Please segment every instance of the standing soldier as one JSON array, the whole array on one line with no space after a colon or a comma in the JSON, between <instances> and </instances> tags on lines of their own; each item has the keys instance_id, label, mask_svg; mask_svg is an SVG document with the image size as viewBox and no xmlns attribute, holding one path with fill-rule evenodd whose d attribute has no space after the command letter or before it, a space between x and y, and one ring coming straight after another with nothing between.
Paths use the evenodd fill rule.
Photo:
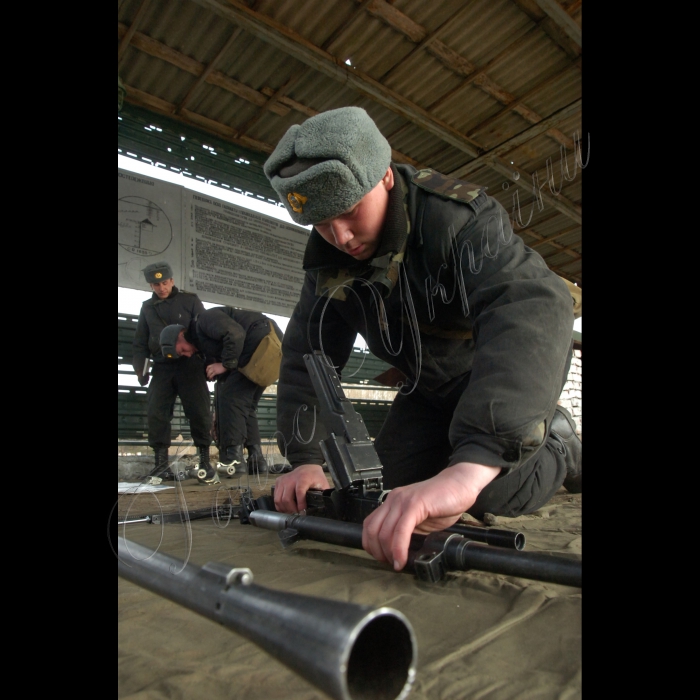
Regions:
<instances>
[{"instance_id":1,"label":"standing soldier","mask_svg":"<svg viewBox=\"0 0 700 700\"><path fill-rule=\"evenodd\" d=\"M165 327L175 323L187 325L205 308L196 294L181 291L175 286L171 267L167 262L161 261L147 266L143 271L146 279L153 291L153 297L142 304L133 345L133 366L142 387L149 383L147 361L150 356L153 360L152 377L147 396L148 442L155 452L155 465L147 477L173 478L168 466L168 449L171 444L171 422L176 396L180 397L190 428L193 440L198 449L201 468L206 470L207 476L199 480L207 484L215 481L216 472L211 466L209 460L211 433L210 398L202 361L199 357L170 359L163 356L160 345L160 334Z\"/></svg>"}]
</instances>

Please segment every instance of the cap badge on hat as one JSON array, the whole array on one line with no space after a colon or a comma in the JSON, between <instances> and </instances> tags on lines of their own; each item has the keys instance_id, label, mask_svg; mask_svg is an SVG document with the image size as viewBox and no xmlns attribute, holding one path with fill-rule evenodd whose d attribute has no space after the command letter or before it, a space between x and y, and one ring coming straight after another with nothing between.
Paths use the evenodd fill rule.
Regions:
<instances>
[{"instance_id":1,"label":"cap badge on hat","mask_svg":"<svg viewBox=\"0 0 700 700\"><path fill-rule=\"evenodd\" d=\"M299 213L303 213L303 204L307 203L308 197L307 197L295 192L287 194L287 198L294 212Z\"/></svg>"},{"instance_id":2,"label":"cap badge on hat","mask_svg":"<svg viewBox=\"0 0 700 700\"><path fill-rule=\"evenodd\" d=\"M156 272L154 276L157 280L158 279L162 278L163 274L160 272Z\"/></svg>"}]
</instances>

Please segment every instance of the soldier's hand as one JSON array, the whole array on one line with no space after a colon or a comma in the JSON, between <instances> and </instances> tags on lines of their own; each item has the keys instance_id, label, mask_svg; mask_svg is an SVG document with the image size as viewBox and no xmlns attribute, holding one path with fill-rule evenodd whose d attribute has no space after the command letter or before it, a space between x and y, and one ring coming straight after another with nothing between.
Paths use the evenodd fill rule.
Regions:
<instances>
[{"instance_id":1,"label":"soldier's hand","mask_svg":"<svg viewBox=\"0 0 700 700\"><path fill-rule=\"evenodd\" d=\"M452 525L473 505L482 489L499 474L501 468L472 463L462 462L445 469L434 477L424 481L393 489L382 504L364 520L362 543L364 549L379 561L391 563L398 572L406 565L411 535L415 532L427 534L433 531L442 530Z\"/></svg>"},{"instance_id":2,"label":"soldier's hand","mask_svg":"<svg viewBox=\"0 0 700 700\"><path fill-rule=\"evenodd\" d=\"M213 380L217 376L226 372L227 370L222 363L218 362L210 364L206 368L206 375L208 380Z\"/></svg>"},{"instance_id":3,"label":"soldier's hand","mask_svg":"<svg viewBox=\"0 0 700 700\"><path fill-rule=\"evenodd\" d=\"M145 375L139 375L137 376L140 386L146 386L148 383L150 378L150 374L146 373Z\"/></svg>"},{"instance_id":4,"label":"soldier's hand","mask_svg":"<svg viewBox=\"0 0 700 700\"><path fill-rule=\"evenodd\" d=\"M321 465L307 464L294 468L292 472L279 477L275 483L275 507L278 512L287 513L297 513L306 509L306 493L309 489L320 490L331 488Z\"/></svg>"}]
</instances>

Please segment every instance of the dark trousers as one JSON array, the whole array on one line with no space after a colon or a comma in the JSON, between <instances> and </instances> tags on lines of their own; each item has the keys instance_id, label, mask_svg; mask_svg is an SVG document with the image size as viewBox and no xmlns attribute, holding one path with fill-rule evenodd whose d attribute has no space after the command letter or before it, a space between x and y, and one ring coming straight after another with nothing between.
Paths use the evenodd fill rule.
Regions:
<instances>
[{"instance_id":1,"label":"dark trousers","mask_svg":"<svg viewBox=\"0 0 700 700\"><path fill-rule=\"evenodd\" d=\"M219 449L223 450L230 446L237 445L251 445L260 443L260 435L257 417L257 409L258 403L264 391L264 387L259 386L235 369L220 375L215 384L215 401L216 421Z\"/></svg>"},{"instance_id":2,"label":"dark trousers","mask_svg":"<svg viewBox=\"0 0 700 700\"><path fill-rule=\"evenodd\" d=\"M195 445L208 447L211 443L211 427L210 396L207 384L202 360L197 357L179 359L172 362L154 362L147 395L148 437L149 445L155 448L167 447L171 446L171 424L176 398L180 397L183 408L190 425L190 431Z\"/></svg>"},{"instance_id":3,"label":"dark trousers","mask_svg":"<svg viewBox=\"0 0 700 700\"><path fill-rule=\"evenodd\" d=\"M448 433L458 397L430 401L416 391L408 395L398 394L376 439L375 446L383 467L383 485L386 490L431 478L447 467L452 450ZM468 512L480 520L485 513L514 517L533 512L548 502L563 483L566 473L564 457L558 450L559 444L548 436L541 448L517 469L501 474L486 486Z\"/></svg>"}]
</instances>

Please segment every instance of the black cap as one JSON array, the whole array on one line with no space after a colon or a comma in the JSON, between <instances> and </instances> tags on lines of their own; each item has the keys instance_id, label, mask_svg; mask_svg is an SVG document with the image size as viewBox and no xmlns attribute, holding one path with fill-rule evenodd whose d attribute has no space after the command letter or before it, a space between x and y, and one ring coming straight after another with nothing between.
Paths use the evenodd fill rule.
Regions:
<instances>
[{"instance_id":1,"label":"black cap","mask_svg":"<svg viewBox=\"0 0 700 700\"><path fill-rule=\"evenodd\" d=\"M165 327L160 334L160 343L163 356L170 359L174 359L179 357L175 347L178 338L181 331L186 330L185 326L178 324L173 324Z\"/></svg>"}]
</instances>

